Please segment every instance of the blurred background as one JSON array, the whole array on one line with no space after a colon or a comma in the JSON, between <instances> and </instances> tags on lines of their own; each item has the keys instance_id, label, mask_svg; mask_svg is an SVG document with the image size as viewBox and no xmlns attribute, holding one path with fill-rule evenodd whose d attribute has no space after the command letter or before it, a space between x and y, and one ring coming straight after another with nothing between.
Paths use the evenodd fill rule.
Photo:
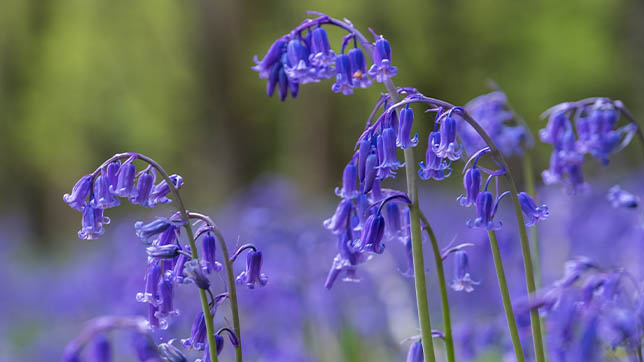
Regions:
<instances>
[{"instance_id":1,"label":"blurred background","mask_svg":"<svg viewBox=\"0 0 644 362\"><path fill-rule=\"evenodd\" d=\"M5 257L22 266L14 270L15 289L26 279L33 278L33 286L43 287L36 277L87 258L102 241L89 244L76 238L81 216L62 202L62 195L70 191L76 180L116 152L135 151L151 156L172 173L184 175L184 198L191 209L221 210L258 187L268 172L285 184L309 218L302 224L318 226L334 209L333 188L338 185L352 147L381 89L376 85L347 97L330 92L331 81L301 87L299 98L282 103L265 95L265 85L250 68L254 54L261 58L272 42L303 20L306 10L318 10L339 18L347 17L365 34L370 26L392 43L394 64L399 67L396 85L414 87L429 95L460 105L489 90L486 82L492 78L504 89L515 109L527 120L533 133L545 125L538 114L555 103L600 95L623 100L637 117L644 118L644 2L633 0L542 1L531 5L509 0L440 2L414 0L403 3L387 1L316 1L244 2L228 0L166 1L0 0L0 185L5 191L0 202L0 239ZM42 326L35 320L26 326L20 318L13 321L24 329L6 328L13 351L23 351ZM618 180L638 163L639 152L623 152L611 162L610 177ZM112 219L130 226L136 207L123 207L109 211ZM547 167L550 148L537 141L535 172ZM438 185L432 183L434 190L449 190L449 199L459 194L460 176ZM96 314L87 301L70 320L80 322ZM333 254L329 251L316 275L324 276ZM587 170L590 179L606 171L596 164ZM350 344L355 335L350 327L343 341ZM342 34L331 32L333 45ZM53 280L46 289L62 287ZM5 294L5 304L18 303ZM331 249L334 241L320 240ZM136 244L138 256L143 257L141 246ZM416 121L419 134L427 133ZM238 236L231 226L230 239ZM55 353L63 347L56 346L48 351ZM156 211L135 217L151 217ZM455 233L444 231L447 240ZM69 332L79 327L70 323ZM57 282L69 280L61 275Z\"/></svg>"}]
</instances>

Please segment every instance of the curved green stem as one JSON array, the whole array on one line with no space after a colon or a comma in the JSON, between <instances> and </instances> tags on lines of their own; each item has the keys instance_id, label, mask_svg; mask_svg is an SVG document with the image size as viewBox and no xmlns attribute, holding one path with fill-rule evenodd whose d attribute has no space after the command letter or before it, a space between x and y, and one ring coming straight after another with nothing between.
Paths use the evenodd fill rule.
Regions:
<instances>
[{"instance_id":1,"label":"curved green stem","mask_svg":"<svg viewBox=\"0 0 644 362\"><path fill-rule=\"evenodd\" d=\"M202 220L210 226L211 226L216 237L219 243L223 258L224 258L227 278L229 287L229 296L231 304L231 311L233 322L233 329L239 343L239 345L235 347L236 361L238 362L242 362L241 337L241 332L237 297L235 279L233 268L233 263L230 259L226 243L223 235L209 216L191 212L189 213L189 217Z\"/></svg>"},{"instance_id":2,"label":"curved green stem","mask_svg":"<svg viewBox=\"0 0 644 362\"><path fill-rule=\"evenodd\" d=\"M420 217L425 226L423 228L428 235L432 245L436 269L437 276L439 283L444 329L444 339L446 348L447 360L450 362L455 362L455 354L452 333L451 317L448 298L447 289L444 270L443 261L436 237L425 215L421 209L420 213Z\"/></svg>"},{"instance_id":3,"label":"curved green stem","mask_svg":"<svg viewBox=\"0 0 644 362\"><path fill-rule=\"evenodd\" d=\"M511 336L512 342L517 360L519 362L524 362L525 360L513 311L503 265L497 240L495 231L489 229L488 234L496 272L504 309L508 326Z\"/></svg>"}]
</instances>

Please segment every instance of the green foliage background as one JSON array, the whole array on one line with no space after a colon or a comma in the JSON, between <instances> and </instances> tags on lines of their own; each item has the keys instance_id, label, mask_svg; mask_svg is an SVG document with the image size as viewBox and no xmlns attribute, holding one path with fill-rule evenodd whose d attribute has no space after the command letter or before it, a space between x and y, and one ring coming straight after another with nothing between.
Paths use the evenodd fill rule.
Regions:
<instances>
[{"instance_id":1,"label":"green foliage background","mask_svg":"<svg viewBox=\"0 0 644 362\"><path fill-rule=\"evenodd\" d=\"M348 98L330 93L331 82L303 86L300 98L282 103L264 96L265 85L250 68L253 54L262 56L272 41L301 21L309 9L321 10L335 17L347 17L366 32L369 25L392 42L395 65L399 67L398 86L414 86L427 94L461 104L486 91L486 81L493 78L505 89L516 109L528 120L534 132L542 126L538 114L557 102L598 95L623 99L636 115L644 119L643 87L644 4L634 0L588 0L524 2L505 0L475 1L299 1L263 2L187 0L128 1L68 0L0 0L0 185L5 191L0 206L4 213L20 211L29 217L41 241L61 230L74 230L79 216L66 209L60 198L81 175L115 152L129 150L145 153L186 178L186 197L194 207L210 206L263 172L279 172L294 178L305 191L328 192L338 181L351 146L380 90L377 85ZM547 148L540 148L539 169L547 166Z\"/></svg>"}]
</instances>

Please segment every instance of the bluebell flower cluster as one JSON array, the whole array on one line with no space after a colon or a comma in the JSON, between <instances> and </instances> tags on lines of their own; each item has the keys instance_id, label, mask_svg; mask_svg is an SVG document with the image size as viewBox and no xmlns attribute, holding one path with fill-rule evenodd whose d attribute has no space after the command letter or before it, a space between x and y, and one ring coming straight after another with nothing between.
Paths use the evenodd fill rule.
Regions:
<instances>
[{"instance_id":1,"label":"bluebell flower cluster","mask_svg":"<svg viewBox=\"0 0 644 362\"><path fill-rule=\"evenodd\" d=\"M554 361L582 360L591 362L596 361L604 361L619 348L636 361L642 347L642 338L644 334L644 299L642 299L640 284L624 269L605 269L586 257L580 257L568 261L562 278L543 290L540 294L530 299L519 302L514 308L523 313L531 309L539 309L545 316L545 321L549 329L548 336Z\"/></svg>"},{"instance_id":2,"label":"bluebell flower cluster","mask_svg":"<svg viewBox=\"0 0 644 362\"><path fill-rule=\"evenodd\" d=\"M548 117L547 127L539 131L540 140L555 147L550 159L550 167L541 174L545 184L565 183L570 193L582 192L586 190L588 186L584 181L583 174L584 155L589 154L596 159L603 165L607 165L611 155L620 151L629 144L637 130L637 125L632 121L621 127L617 127L619 119L624 110L623 102L611 100L607 98L590 98L579 101L562 103L547 110L543 115Z\"/></svg>"},{"instance_id":3,"label":"bluebell flower cluster","mask_svg":"<svg viewBox=\"0 0 644 362\"><path fill-rule=\"evenodd\" d=\"M272 96L277 88L280 100L284 101L290 94L293 99L297 97L300 85L335 77L335 82L332 86L333 92L348 95L353 93L355 88L367 88L371 86L373 80L384 82L397 74L397 68L392 65L392 53L390 44L385 38L374 33L373 54L374 63L367 69L367 65L364 50L359 47L359 43L364 43L367 39L356 39L354 33L350 32L343 40L340 50L337 54L331 47L326 29L322 25L332 25L339 26L332 21L334 20L323 14L316 18L306 20L287 34L276 40L271 46L261 61L257 57L253 58L256 65L251 68L258 72L260 79L267 79L267 96ZM353 41L353 48L347 51L346 46Z\"/></svg>"}]
</instances>

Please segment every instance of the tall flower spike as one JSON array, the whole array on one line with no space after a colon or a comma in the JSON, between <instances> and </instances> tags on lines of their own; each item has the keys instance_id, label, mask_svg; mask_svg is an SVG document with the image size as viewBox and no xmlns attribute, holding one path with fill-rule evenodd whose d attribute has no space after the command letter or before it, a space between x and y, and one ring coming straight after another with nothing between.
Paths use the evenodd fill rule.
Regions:
<instances>
[{"instance_id":1,"label":"tall flower spike","mask_svg":"<svg viewBox=\"0 0 644 362\"><path fill-rule=\"evenodd\" d=\"M250 289L254 289L257 284L262 287L266 285L268 280L267 276L261 272L262 263L263 263L261 251L250 250L247 255L246 262L246 270L239 275L236 279L238 284L245 284Z\"/></svg>"},{"instance_id":2,"label":"tall flower spike","mask_svg":"<svg viewBox=\"0 0 644 362\"><path fill-rule=\"evenodd\" d=\"M374 63L367 73L378 82L382 83L397 75L397 67L393 66L391 62L392 58L392 54L391 47L388 41L381 36L380 38L376 40L374 47L374 53L373 55Z\"/></svg>"},{"instance_id":3,"label":"tall flower spike","mask_svg":"<svg viewBox=\"0 0 644 362\"><path fill-rule=\"evenodd\" d=\"M203 258L206 264L206 272L208 273L217 272L221 271L223 267L220 263L216 261L216 240L215 236L211 233L207 232L204 236L202 240Z\"/></svg>"},{"instance_id":4,"label":"tall flower spike","mask_svg":"<svg viewBox=\"0 0 644 362\"><path fill-rule=\"evenodd\" d=\"M410 147L415 147L418 143L418 134L415 135L413 139L410 139L411 128L412 128L414 116L413 110L407 107L400 110L400 123L397 141L397 146L403 149L406 149Z\"/></svg>"},{"instance_id":5,"label":"tall flower spike","mask_svg":"<svg viewBox=\"0 0 644 362\"><path fill-rule=\"evenodd\" d=\"M92 185L92 176L88 174L83 176L75 185L72 190L71 194L64 194L63 199L70 207L77 210L82 212L87 204L86 200L91 191Z\"/></svg>"},{"instance_id":6,"label":"tall flower spike","mask_svg":"<svg viewBox=\"0 0 644 362\"><path fill-rule=\"evenodd\" d=\"M372 83L371 79L368 78L364 54L360 48L354 48L349 51L349 56L351 63L352 83L354 87L366 88L370 87Z\"/></svg>"},{"instance_id":7,"label":"tall flower spike","mask_svg":"<svg viewBox=\"0 0 644 362\"><path fill-rule=\"evenodd\" d=\"M348 55L344 54L339 54L336 58L336 82L332 86L332 91L336 93L341 93L345 95L353 94L353 81L351 69L351 61Z\"/></svg>"},{"instance_id":8,"label":"tall flower spike","mask_svg":"<svg viewBox=\"0 0 644 362\"><path fill-rule=\"evenodd\" d=\"M467 170L464 176L464 182L465 194L460 195L457 200L458 200L461 206L468 207L476 203L477 198L480 191L481 183L481 172L477 168L473 167L473 168Z\"/></svg>"},{"instance_id":9,"label":"tall flower spike","mask_svg":"<svg viewBox=\"0 0 644 362\"><path fill-rule=\"evenodd\" d=\"M422 347L422 343L419 341L417 341L412 343L408 352L406 362L422 362L424 361L424 357Z\"/></svg>"},{"instance_id":10,"label":"tall flower spike","mask_svg":"<svg viewBox=\"0 0 644 362\"><path fill-rule=\"evenodd\" d=\"M93 193L93 205L94 207L103 209L115 207L120 205L120 200L114 197L110 191L110 185L109 180L106 173L104 169L102 169L99 175L95 178L94 182Z\"/></svg>"},{"instance_id":11,"label":"tall flower spike","mask_svg":"<svg viewBox=\"0 0 644 362\"><path fill-rule=\"evenodd\" d=\"M535 225L538 221L546 219L549 215L549 213L547 205L543 204L541 206L537 206L535 200L528 194L524 192L520 192L518 196L522 211L526 217L525 224L527 226L531 226Z\"/></svg>"},{"instance_id":12,"label":"tall flower spike","mask_svg":"<svg viewBox=\"0 0 644 362\"><path fill-rule=\"evenodd\" d=\"M454 252L455 266L454 279L451 286L453 290L458 291L464 291L469 293L473 291L475 285L479 285L481 283L472 280L470 274L469 269L469 265L468 256L466 252L462 250L458 250Z\"/></svg>"},{"instance_id":13,"label":"tall flower spike","mask_svg":"<svg viewBox=\"0 0 644 362\"><path fill-rule=\"evenodd\" d=\"M87 204L84 209L82 219L82 227L78 234L79 238L88 240L92 240L96 239L102 235L105 231L103 225L110 223L110 219L103 216L103 209L96 208L89 204Z\"/></svg>"},{"instance_id":14,"label":"tall flower spike","mask_svg":"<svg viewBox=\"0 0 644 362\"><path fill-rule=\"evenodd\" d=\"M354 161L352 159L345 167L343 174L343 185L342 189L335 188L336 195L341 197L345 199L350 199L357 196L356 186L358 179L358 171Z\"/></svg>"},{"instance_id":15,"label":"tall flower spike","mask_svg":"<svg viewBox=\"0 0 644 362\"><path fill-rule=\"evenodd\" d=\"M136 168L132 162L125 162L120 168L118 173L118 177L116 186L111 190L113 194L117 196L127 198L132 198L137 196L135 187L134 186L134 180L136 173Z\"/></svg>"}]
</instances>

